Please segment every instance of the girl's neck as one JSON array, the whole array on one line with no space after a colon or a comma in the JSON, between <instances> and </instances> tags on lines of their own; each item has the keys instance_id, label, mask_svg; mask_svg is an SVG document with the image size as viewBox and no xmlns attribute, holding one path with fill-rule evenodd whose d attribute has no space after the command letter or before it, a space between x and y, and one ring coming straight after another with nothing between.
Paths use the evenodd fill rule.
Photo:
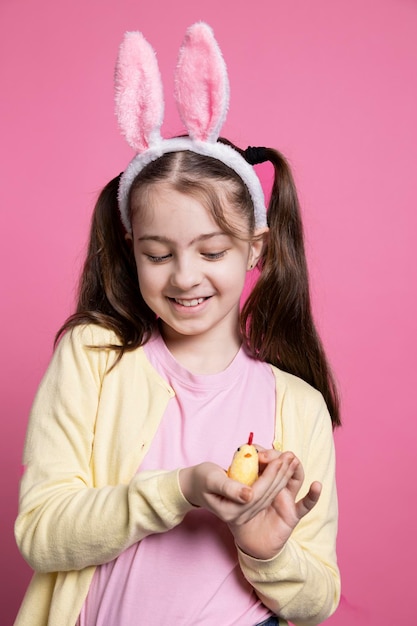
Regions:
<instances>
[{"instance_id":1,"label":"girl's neck","mask_svg":"<svg viewBox=\"0 0 417 626\"><path fill-rule=\"evenodd\" d=\"M241 339L238 332L233 335L226 341L223 336L202 335L182 335L172 332L172 330L161 325L160 330L168 349L178 362L192 374L201 375L215 374L225 370L233 360L241 347Z\"/></svg>"}]
</instances>

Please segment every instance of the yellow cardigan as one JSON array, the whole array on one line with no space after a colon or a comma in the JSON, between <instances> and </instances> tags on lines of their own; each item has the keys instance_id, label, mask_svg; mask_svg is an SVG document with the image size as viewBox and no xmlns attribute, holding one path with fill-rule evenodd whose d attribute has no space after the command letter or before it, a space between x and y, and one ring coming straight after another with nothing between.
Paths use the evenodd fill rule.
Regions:
<instances>
[{"instance_id":1,"label":"yellow cardigan","mask_svg":"<svg viewBox=\"0 0 417 626\"><path fill-rule=\"evenodd\" d=\"M167 404L175 392L152 367L142 348L126 353L114 368L115 351L97 347L117 342L114 334L93 324L75 329L64 336L56 350L36 396L29 421L24 454L25 471L21 484L19 513L15 527L16 540L24 557L35 571L14 626L75 626L96 566L114 559L126 548L150 534L167 531L180 523L191 507L180 490L177 471L136 472L151 443ZM298 525L283 550L272 560L260 561L238 551L239 562L245 576L265 604L274 612L298 625L313 626L327 618L337 608L340 592L340 581L335 552L337 517L334 450L331 421L321 395L303 381L271 366L275 375L277 392L275 448L293 451L300 459L305 469L305 483L300 498L315 479L323 483L319 503Z\"/></svg>"}]
</instances>

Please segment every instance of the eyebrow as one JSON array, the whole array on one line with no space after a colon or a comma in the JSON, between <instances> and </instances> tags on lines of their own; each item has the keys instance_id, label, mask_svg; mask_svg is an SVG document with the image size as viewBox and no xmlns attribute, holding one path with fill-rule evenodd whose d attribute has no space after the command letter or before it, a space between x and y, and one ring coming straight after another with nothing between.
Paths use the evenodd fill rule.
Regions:
<instances>
[{"instance_id":1,"label":"eyebrow","mask_svg":"<svg viewBox=\"0 0 417 626\"><path fill-rule=\"evenodd\" d=\"M188 245L191 245L195 243L205 241L215 237L222 236L228 236L228 234L222 231L217 231L209 233L200 235L189 242ZM171 244L175 244L175 241L168 237L155 235L147 235L138 238L138 241L154 241L162 243Z\"/></svg>"}]
</instances>

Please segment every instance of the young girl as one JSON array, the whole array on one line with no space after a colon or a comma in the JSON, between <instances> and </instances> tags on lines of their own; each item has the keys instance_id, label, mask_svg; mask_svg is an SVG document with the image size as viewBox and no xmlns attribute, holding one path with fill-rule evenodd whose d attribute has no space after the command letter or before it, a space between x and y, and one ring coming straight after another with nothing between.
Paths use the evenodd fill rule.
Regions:
<instances>
[{"instance_id":1,"label":"young girl","mask_svg":"<svg viewBox=\"0 0 417 626\"><path fill-rule=\"evenodd\" d=\"M337 517L332 426L339 424L337 394L311 314L302 231L296 193L289 168L279 152L265 148L241 150L218 136L228 105L228 84L223 60L208 26L199 23L188 29L177 68L176 99L189 135L172 139L161 138L162 91L154 53L139 33L128 33L120 51L117 72L117 106L121 128L138 153L123 173L103 189L94 211L88 254L82 277L77 310L61 329L55 353L35 399L27 436L16 539L25 558L36 571L15 624L36 626L231 625L286 624L313 625L324 621L337 607L340 583L335 554ZM229 478L226 470L236 449L254 431L259 453L259 477L251 487ZM267 217L261 188L252 164L269 160L276 171ZM246 274L257 266L260 276L240 314L240 302Z\"/></svg>"}]
</instances>

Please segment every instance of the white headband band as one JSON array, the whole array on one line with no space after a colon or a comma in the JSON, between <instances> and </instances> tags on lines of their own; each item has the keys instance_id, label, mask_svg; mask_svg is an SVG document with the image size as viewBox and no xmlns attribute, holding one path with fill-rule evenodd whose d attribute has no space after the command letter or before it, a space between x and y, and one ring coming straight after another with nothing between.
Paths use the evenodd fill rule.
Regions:
<instances>
[{"instance_id":1,"label":"white headband band","mask_svg":"<svg viewBox=\"0 0 417 626\"><path fill-rule=\"evenodd\" d=\"M135 178L146 165L169 152L188 151L217 159L235 171L249 190L254 205L255 225L259 229L267 224L264 196L260 181L252 166L231 146L217 141L228 110L229 98L229 85L225 63L212 31L207 24L199 22L188 29L180 50L175 79L175 99L181 117L189 136L166 139L162 138L160 132L163 119L164 105L162 83L154 50L139 32L127 32L120 47L116 68L115 80L116 92L116 112L120 127L128 143L137 153L121 176L118 197L121 220L128 233L132 231L129 213L129 192Z\"/></svg>"}]
</instances>

